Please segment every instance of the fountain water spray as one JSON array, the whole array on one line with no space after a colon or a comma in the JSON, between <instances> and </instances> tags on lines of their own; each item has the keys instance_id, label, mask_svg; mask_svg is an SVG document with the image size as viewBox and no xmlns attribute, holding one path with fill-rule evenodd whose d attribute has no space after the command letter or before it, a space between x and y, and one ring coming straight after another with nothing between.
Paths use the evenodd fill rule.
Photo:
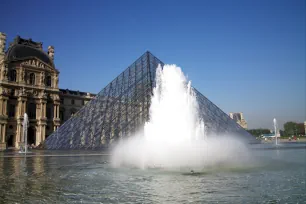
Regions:
<instances>
[{"instance_id":1,"label":"fountain water spray","mask_svg":"<svg viewBox=\"0 0 306 204\"><path fill-rule=\"evenodd\" d=\"M241 153L244 148L230 137L211 137L217 139L206 139L204 119L199 116L199 109L196 97L191 85L191 82L187 80L180 68L174 65L166 65L163 68L159 66L156 71L156 85L153 91L149 115L151 117L144 127L144 135L136 135L119 142L112 152L112 164L116 167L124 165L133 166L144 168L158 167L167 168L196 167L203 167L203 165L209 165L220 162L227 162L239 158L239 160L247 154Z\"/></svg>"},{"instance_id":2,"label":"fountain water spray","mask_svg":"<svg viewBox=\"0 0 306 204\"><path fill-rule=\"evenodd\" d=\"M159 65L156 71L156 87L153 92L152 102L150 109L150 121L145 124L144 131L145 140L149 143L153 143L155 145L180 145L188 143L192 141L204 139L204 122L199 117L198 110L198 106L195 95L192 89L190 81L188 82L180 68L179 68L174 65L166 65L163 70Z\"/></svg>"},{"instance_id":3,"label":"fountain water spray","mask_svg":"<svg viewBox=\"0 0 306 204\"><path fill-rule=\"evenodd\" d=\"M23 125L23 136L24 144L24 148L21 152L20 150L19 153L25 153L26 155L28 147L26 146L28 146L27 143L27 131L29 124L28 116L25 112L24 116Z\"/></svg>"},{"instance_id":4,"label":"fountain water spray","mask_svg":"<svg viewBox=\"0 0 306 204\"><path fill-rule=\"evenodd\" d=\"M274 127L275 137L275 144L278 145L277 134L277 122L275 117L273 120Z\"/></svg>"}]
</instances>

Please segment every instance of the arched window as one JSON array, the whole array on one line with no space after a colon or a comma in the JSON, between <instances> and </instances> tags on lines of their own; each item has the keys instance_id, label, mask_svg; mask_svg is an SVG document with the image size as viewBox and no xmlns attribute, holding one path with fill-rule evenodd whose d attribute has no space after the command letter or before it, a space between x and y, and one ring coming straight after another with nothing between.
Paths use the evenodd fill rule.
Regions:
<instances>
[{"instance_id":1,"label":"arched window","mask_svg":"<svg viewBox=\"0 0 306 204\"><path fill-rule=\"evenodd\" d=\"M51 77L49 74L46 79L46 86L47 86L51 87L52 83Z\"/></svg>"},{"instance_id":2,"label":"arched window","mask_svg":"<svg viewBox=\"0 0 306 204\"><path fill-rule=\"evenodd\" d=\"M52 106L51 108L50 106L46 108L46 116L48 120L52 120L52 115L53 117L52 110Z\"/></svg>"},{"instance_id":3,"label":"arched window","mask_svg":"<svg viewBox=\"0 0 306 204\"><path fill-rule=\"evenodd\" d=\"M11 89L10 94L10 96L14 96L15 94L15 89Z\"/></svg>"},{"instance_id":4,"label":"arched window","mask_svg":"<svg viewBox=\"0 0 306 204\"><path fill-rule=\"evenodd\" d=\"M8 147L13 147L14 145L14 135L10 135L7 142Z\"/></svg>"},{"instance_id":5,"label":"arched window","mask_svg":"<svg viewBox=\"0 0 306 204\"><path fill-rule=\"evenodd\" d=\"M29 81L31 85L35 85L35 74L33 73L32 72L29 76L30 80L29 78Z\"/></svg>"},{"instance_id":6,"label":"arched window","mask_svg":"<svg viewBox=\"0 0 306 204\"><path fill-rule=\"evenodd\" d=\"M59 112L59 117L61 121L62 122L63 122L65 118L64 117L65 109L60 109Z\"/></svg>"},{"instance_id":7,"label":"arched window","mask_svg":"<svg viewBox=\"0 0 306 204\"><path fill-rule=\"evenodd\" d=\"M10 81L16 82L16 70L14 69L13 68L10 72Z\"/></svg>"},{"instance_id":8,"label":"arched window","mask_svg":"<svg viewBox=\"0 0 306 204\"><path fill-rule=\"evenodd\" d=\"M36 104L34 103L30 103L28 106L28 110L29 118L32 119L36 119Z\"/></svg>"},{"instance_id":9,"label":"arched window","mask_svg":"<svg viewBox=\"0 0 306 204\"><path fill-rule=\"evenodd\" d=\"M9 117L15 117L15 111L16 109L14 104L9 104Z\"/></svg>"},{"instance_id":10,"label":"arched window","mask_svg":"<svg viewBox=\"0 0 306 204\"><path fill-rule=\"evenodd\" d=\"M36 130L35 128L30 126L28 129L27 138L27 140L28 144L32 145L33 143L35 146L36 140Z\"/></svg>"}]
</instances>

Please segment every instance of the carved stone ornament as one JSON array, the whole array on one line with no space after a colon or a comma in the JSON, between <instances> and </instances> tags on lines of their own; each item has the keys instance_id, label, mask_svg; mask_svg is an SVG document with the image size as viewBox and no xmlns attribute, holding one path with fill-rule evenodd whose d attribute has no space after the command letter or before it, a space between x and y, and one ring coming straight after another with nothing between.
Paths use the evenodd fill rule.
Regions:
<instances>
[{"instance_id":1,"label":"carved stone ornament","mask_svg":"<svg viewBox=\"0 0 306 204\"><path fill-rule=\"evenodd\" d=\"M29 60L22 62L21 65L27 65L40 68L45 68L45 64L37 60Z\"/></svg>"},{"instance_id":2,"label":"carved stone ornament","mask_svg":"<svg viewBox=\"0 0 306 204\"><path fill-rule=\"evenodd\" d=\"M44 72L41 72L41 81L40 82L42 86L45 82L45 76Z\"/></svg>"},{"instance_id":3,"label":"carved stone ornament","mask_svg":"<svg viewBox=\"0 0 306 204\"><path fill-rule=\"evenodd\" d=\"M24 39L19 36L18 36L13 40L15 41L11 44L19 44L28 46L33 47L38 49L42 49L42 44L44 43L40 42L34 42L31 38L27 39Z\"/></svg>"},{"instance_id":4,"label":"carved stone ornament","mask_svg":"<svg viewBox=\"0 0 306 204\"><path fill-rule=\"evenodd\" d=\"M41 97L46 98L48 97L48 94L44 91L42 92L41 93Z\"/></svg>"},{"instance_id":5,"label":"carved stone ornament","mask_svg":"<svg viewBox=\"0 0 306 204\"><path fill-rule=\"evenodd\" d=\"M25 88L23 87L24 88L20 88L18 96L19 94L19 96L23 96L27 95L27 92Z\"/></svg>"},{"instance_id":6,"label":"carved stone ornament","mask_svg":"<svg viewBox=\"0 0 306 204\"><path fill-rule=\"evenodd\" d=\"M55 101L60 100L59 96L55 94L53 96L53 100Z\"/></svg>"},{"instance_id":7,"label":"carved stone ornament","mask_svg":"<svg viewBox=\"0 0 306 204\"><path fill-rule=\"evenodd\" d=\"M8 90L6 88L2 88L1 95L7 95L8 94Z\"/></svg>"},{"instance_id":8,"label":"carved stone ornament","mask_svg":"<svg viewBox=\"0 0 306 204\"><path fill-rule=\"evenodd\" d=\"M19 73L20 73L20 77L21 79L19 80L23 81L24 79L23 80L24 72L23 74L24 71L22 67L21 66Z\"/></svg>"},{"instance_id":9,"label":"carved stone ornament","mask_svg":"<svg viewBox=\"0 0 306 204\"><path fill-rule=\"evenodd\" d=\"M7 80L8 78L8 70L7 66L3 66L5 67L2 67L1 72L2 78L3 80Z\"/></svg>"},{"instance_id":10,"label":"carved stone ornament","mask_svg":"<svg viewBox=\"0 0 306 204\"><path fill-rule=\"evenodd\" d=\"M59 80L59 79L58 75L56 73L55 78L55 84L57 87Z\"/></svg>"}]
</instances>

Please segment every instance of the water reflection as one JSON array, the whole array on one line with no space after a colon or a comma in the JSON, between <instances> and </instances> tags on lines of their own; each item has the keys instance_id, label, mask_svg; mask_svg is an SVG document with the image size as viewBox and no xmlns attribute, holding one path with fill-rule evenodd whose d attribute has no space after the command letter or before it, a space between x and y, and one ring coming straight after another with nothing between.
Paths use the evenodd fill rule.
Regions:
<instances>
[{"instance_id":1,"label":"water reflection","mask_svg":"<svg viewBox=\"0 0 306 204\"><path fill-rule=\"evenodd\" d=\"M1 194L3 195L2 200L7 201L15 201L13 200L25 201L24 199L26 196L29 200L34 197L35 199L43 196L44 192L42 189L50 188L50 183L46 177L45 170L48 166L46 167L44 157L32 157L28 158L26 157L20 158L0 158L0 168L2 171L0 175L1 182L0 183Z\"/></svg>"},{"instance_id":2,"label":"water reflection","mask_svg":"<svg viewBox=\"0 0 306 204\"><path fill-rule=\"evenodd\" d=\"M220 166L194 174L189 172L171 171L160 169L151 169L147 170L124 168L112 168L109 164L109 158L105 156L50 157L42 156L15 158L11 157L5 158L0 156L0 203L74 203L78 202L89 203L183 203L191 202L202 203L226 202L230 203L279 202L297 202L306 200L305 189L305 166L306 149L297 149L281 150L272 150L254 151L261 160L252 166Z\"/></svg>"}]
</instances>

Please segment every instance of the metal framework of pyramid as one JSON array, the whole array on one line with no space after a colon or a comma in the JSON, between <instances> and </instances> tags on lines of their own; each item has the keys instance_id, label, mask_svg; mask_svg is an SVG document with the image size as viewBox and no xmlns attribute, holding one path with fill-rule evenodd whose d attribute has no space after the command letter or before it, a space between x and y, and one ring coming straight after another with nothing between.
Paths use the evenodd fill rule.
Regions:
<instances>
[{"instance_id":1,"label":"metal framework of pyramid","mask_svg":"<svg viewBox=\"0 0 306 204\"><path fill-rule=\"evenodd\" d=\"M164 63L149 52L146 52L130 66L103 89L99 92L97 96L89 102L72 117L61 126L51 135L45 141L45 147L48 149L96 149L105 148L118 139L124 137L130 136L143 129L145 122L149 120L149 111L153 89L155 85L155 77L156 69L160 63L163 67ZM214 135L223 134L235 135L249 141L250 143L255 142L255 138L242 128L224 112L194 88L199 105L200 113L200 117L204 118L207 134L214 133Z\"/></svg>"}]
</instances>

